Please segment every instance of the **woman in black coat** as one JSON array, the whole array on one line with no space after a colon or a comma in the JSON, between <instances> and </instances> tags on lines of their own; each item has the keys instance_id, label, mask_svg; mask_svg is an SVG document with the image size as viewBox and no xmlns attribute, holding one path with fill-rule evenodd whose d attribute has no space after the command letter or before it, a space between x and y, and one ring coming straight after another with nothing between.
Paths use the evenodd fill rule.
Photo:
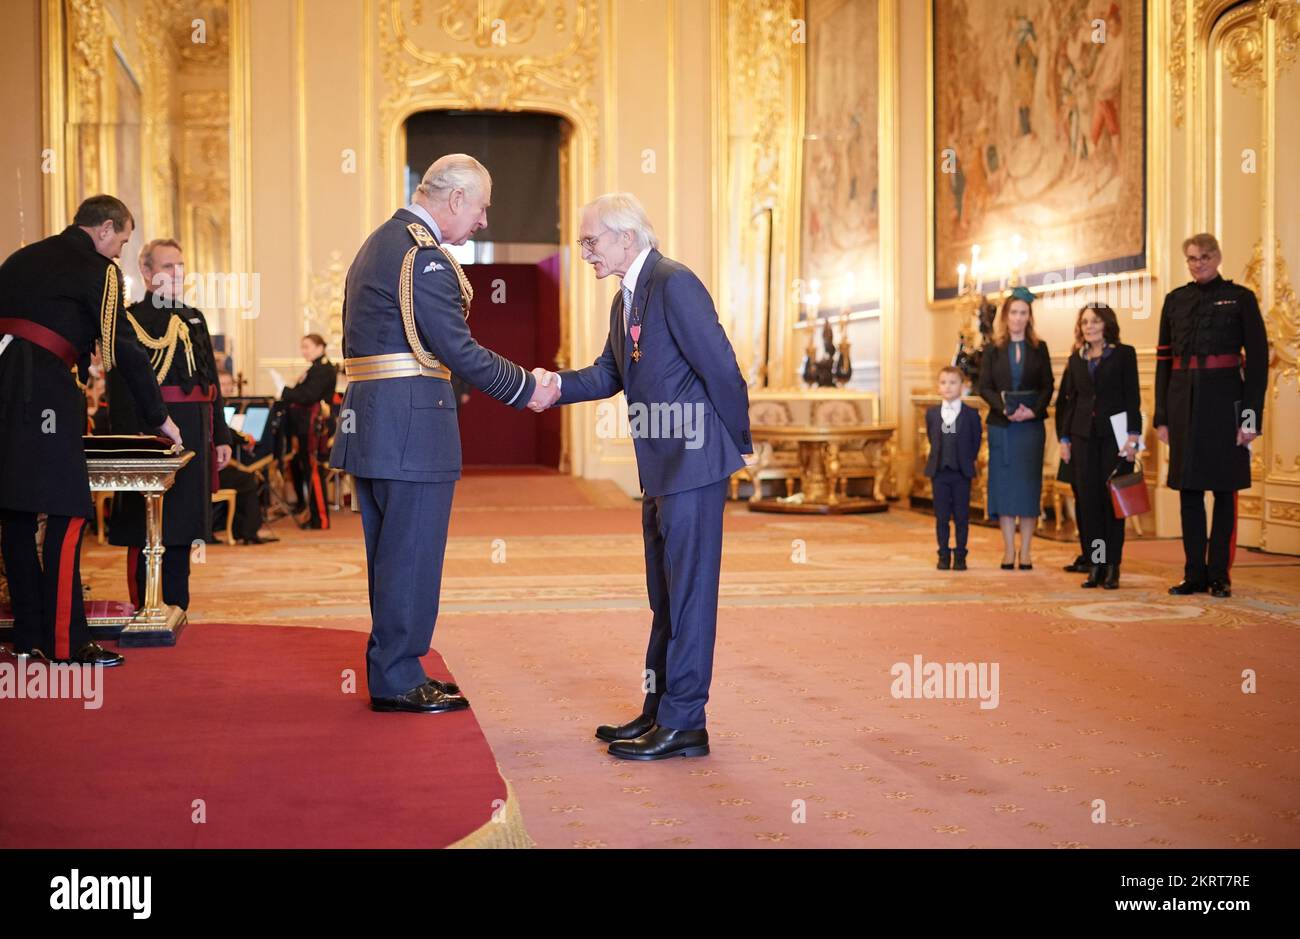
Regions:
<instances>
[{"instance_id":1,"label":"woman in black coat","mask_svg":"<svg viewBox=\"0 0 1300 939\"><path fill-rule=\"evenodd\" d=\"M1106 304L1094 303L1081 308L1075 327L1076 349L1067 363L1057 404L1056 419L1062 459L1073 466L1079 493L1078 519L1091 572L1082 587L1118 588L1126 521L1115 516L1108 485L1112 473L1131 474L1142 427L1136 350L1119 342L1119 328L1115 312ZM1125 442L1121 450L1113 429L1112 416L1124 414Z\"/></svg>"}]
</instances>

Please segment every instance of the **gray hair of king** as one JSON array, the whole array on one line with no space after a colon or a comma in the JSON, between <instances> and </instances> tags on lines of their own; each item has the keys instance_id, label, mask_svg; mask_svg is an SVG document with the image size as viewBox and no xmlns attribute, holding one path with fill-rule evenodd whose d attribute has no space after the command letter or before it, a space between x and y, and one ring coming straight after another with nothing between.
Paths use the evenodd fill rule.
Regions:
<instances>
[{"instance_id":1,"label":"gray hair of king","mask_svg":"<svg viewBox=\"0 0 1300 939\"><path fill-rule=\"evenodd\" d=\"M629 231L633 233L637 250L657 249L660 244L643 206L633 194L624 192L602 194L589 204L595 211L598 219L604 228L618 233Z\"/></svg>"},{"instance_id":2,"label":"gray hair of king","mask_svg":"<svg viewBox=\"0 0 1300 939\"><path fill-rule=\"evenodd\" d=\"M446 194L458 189L471 193L480 194L491 185L491 177L489 171L474 157L461 153L444 155L436 160L426 171L416 190L430 198L437 195Z\"/></svg>"}]
</instances>

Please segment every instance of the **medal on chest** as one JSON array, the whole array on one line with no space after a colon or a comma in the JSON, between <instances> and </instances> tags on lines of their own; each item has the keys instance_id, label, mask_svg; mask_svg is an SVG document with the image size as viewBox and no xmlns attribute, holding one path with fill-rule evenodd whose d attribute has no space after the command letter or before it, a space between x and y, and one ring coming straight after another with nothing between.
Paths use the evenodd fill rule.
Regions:
<instances>
[{"instance_id":1,"label":"medal on chest","mask_svg":"<svg viewBox=\"0 0 1300 939\"><path fill-rule=\"evenodd\" d=\"M639 346L639 340L641 333L641 315L639 309L634 307L630 316L629 334L633 343L633 349L631 355L633 362L639 362L642 356Z\"/></svg>"}]
</instances>

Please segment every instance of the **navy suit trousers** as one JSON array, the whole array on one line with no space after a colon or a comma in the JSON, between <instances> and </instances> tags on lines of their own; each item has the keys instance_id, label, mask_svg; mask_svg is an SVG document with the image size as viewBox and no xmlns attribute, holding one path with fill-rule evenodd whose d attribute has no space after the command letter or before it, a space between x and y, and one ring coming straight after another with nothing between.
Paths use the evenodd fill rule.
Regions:
<instances>
[{"instance_id":1,"label":"navy suit trousers","mask_svg":"<svg viewBox=\"0 0 1300 939\"><path fill-rule=\"evenodd\" d=\"M367 650L367 680L371 697L389 697L412 690L428 680L419 658L428 653L438 611L443 563L455 482L417 482L356 477L356 487L361 509L367 555L372 628Z\"/></svg>"},{"instance_id":2,"label":"navy suit trousers","mask_svg":"<svg viewBox=\"0 0 1300 939\"><path fill-rule=\"evenodd\" d=\"M725 479L704 486L657 497L645 496L643 504L643 526L648 594L653 617L646 658L649 685L642 712L655 717L659 725L676 730L705 729L705 707L710 689L716 629L724 511L729 480Z\"/></svg>"},{"instance_id":3,"label":"navy suit trousers","mask_svg":"<svg viewBox=\"0 0 1300 939\"><path fill-rule=\"evenodd\" d=\"M940 469L932 479L933 500L936 522L936 534L940 556L949 555L950 520L955 530L956 550L960 556L966 554L969 525L969 507L971 480L965 477L958 470Z\"/></svg>"}]
</instances>

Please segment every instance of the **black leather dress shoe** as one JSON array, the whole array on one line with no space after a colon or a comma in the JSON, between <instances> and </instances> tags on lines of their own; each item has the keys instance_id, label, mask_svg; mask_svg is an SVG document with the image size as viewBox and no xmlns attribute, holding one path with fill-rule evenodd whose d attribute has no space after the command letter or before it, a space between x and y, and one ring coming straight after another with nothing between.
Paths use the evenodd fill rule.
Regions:
<instances>
[{"instance_id":1,"label":"black leather dress shoe","mask_svg":"<svg viewBox=\"0 0 1300 939\"><path fill-rule=\"evenodd\" d=\"M612 742L608 749L610 755L623 759L645 761L664 759L680 756L687 757L705 756L709 753L707 730L675 730L661 726L634 740Z\"/></svg>"},{"instance_id":2,"label":"black leather dress shoe","mask_svg":"<svg viewBox=\"0 0 1300 939\"><path fill-rule=\"evenodd\" d=\"M123 664L124 658L121 654L109 651L93 641L86 643L78 649L68 659L58 659L54 661L64 664L74 664L97 665L104 667L113 667Z\"/></svg>"},{"instance_id":3,"label":"black leather dress shoe","mask_svg":"<svg viewBox=\"0 0 1300 939\"><path fill-rule=\"evenodd\" d=\"M967 570L966 555L958 553L954 558L952 568L955 571L963 571Z\"/></svg>"},{"instance_id":4,"label":"black leather dress shoe","mask_svg":"<svg viewBox=\"0 0 1300 939\"><path fill-rule=\"evenodd\" d=\"M431 678L427 678L426 684L447 695L460 695L460 690L457 684L453 682L446 682Z\"/></svg>"},{"instance_id":5,"label":"black leather dress shoe","mask_svg":"<svg viewBox=\"0 0 1300 939\"><path fill-rule=\"evenodd\" d=\"M1084 588L1095 588L1103 584L1105 577L1105 566L1100 564L1095 564L1090 568L1088 578L1080 585Z\"/></svg>"},{"instance_id":6,"label":"black leather dress shoe","mask_svg":"<svg viewBox=\"0 0 1300 939\"><path fill-rule=\"evenodd\" d=\"M1207 591L1207 585L1202 583L1190 583L1185 580L1167 589L1170 595L1189 595L1197 593L1203 593Z\"/></svg>"},{"instance_id":7,"label":"black leather dress shoe","mask_svg":"<svg viewBox=\"0 0 1300 939\"><path fill-rule=\"evenodd\" d=\"M655 718L649 715L641 714L628 723L621 725L600 725L595 732L596 737L603 741L610 742L634 740L652 731L655 727Z\"/></svg>"},{"instance_id":8,"label":"black leather dress shoe","mask_svg":"<svg viewBox=\"0 0 1300 939\"><path fill-rule=\"evenodd\" d=\"M1104 579L1102 583L1103 588L1109 590L1119 589L1119 582L1120 566L1117 564L1109 564L1104 566Z\"/></svg>"},{"instance_id":9,"label":"black leather dress shoe","mask_svg":"<svg viewBox=\"0 0 1300 939\"><path fill-rule=\"evenodd\" d=\"M425 684L399 695L382 698L371 697L371 706L373 710L383 712L437 713L447 711L463 710L469 707L469 702L463 696L446 694L429 684Z\"/></svg>"},{"instance_id":10,"label":"black leather dress shoe","mask_svg":"<svg viewBox=\"0 0 1300 939\"><path fill-rule=\"evenodd\" d=\"M1231 597L1231 592L1230 583L1225 580L1216 580L1209 583L1208 588L1211 595L1217 598L1227 598Z\"/></svg>"},{"instance_id":11,"label":"black leather dress shoe","mask_svg":"<svg viewBox=\"0 0 1300 939\"><path fill-rule=\"evenodd\" d=\"M1089 573L1091 566L1083 556L1079 556L1067 565L1063 566L1063 571L1074 573Z\"/></svg>"},{"instance_id":12,"label":"black leather dress shoe","mask_svg":"<svg viewBox=\"0 0 1300 939\"><path fill-rule=\"evenodd\" d=\"M939 555L937 562L937 570L949 570L951 567L951 555Z\"/></svg>"}]
</instances>

